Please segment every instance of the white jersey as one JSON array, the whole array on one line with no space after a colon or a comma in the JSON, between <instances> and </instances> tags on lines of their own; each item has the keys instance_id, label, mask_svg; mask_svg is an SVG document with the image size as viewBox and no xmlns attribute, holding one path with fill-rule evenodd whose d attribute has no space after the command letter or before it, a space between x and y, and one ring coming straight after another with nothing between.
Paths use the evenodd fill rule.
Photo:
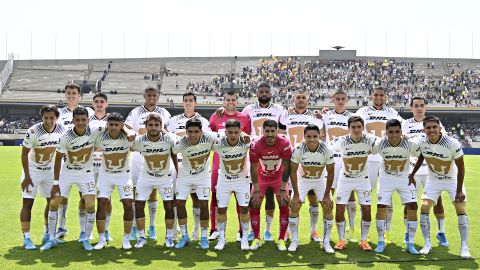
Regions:
<instances>
[{"instance_id":1,"label":"white jersey","mask_svg":"<svg viewBox=\"0 0 480 270\"><path fill-rule=\"evenodd\" d=\"M366 176L366 167L367 159L372 150L375 143L377 139L377 137L371 134L363 134L359 142L354 142L349 135L342 136L336 139L336 141L334 144L334 150L341 153L343 161L342 168L340 172L340 178L353 179L364 179Z\"/></svg>"},{"instance_id":2,"label":"white jersey","mask_svg":"<svg viewBox=\"0 0 480 270\"><path fill-rule=\"evenodd\" d=\"M211 132L210 124L208 120L201 116L195 115L191 117L186 117L184 113L177 115L169 119L166 125L167 132L168 131L174 133L178 136L184 136L186 133L186 122L191 119L196 118L200 120L202 124L202 130L205 132Z\"/></svg>"},{"instance_id":3,"label":"white jersey","mask_svg":"<svg viewBox=\"0 0 480 270\"><path fill-rule=\"evenodd\" d=\"M285 110L281 115L279 119L279 123L286 126L286 132L292 146L296 146L303 142L304 134L304 128L309 124L313 124L319 127L319 129L322 129L324 125L322 120L315 117L313 111L308 109L302 114L294 112L290 112Z\"/></svg>"},{"instance_id":4,"label":"white jersey","mask_svg":"<svg viewBox=\"0 0 480 270\"><path fill-rule=\"evenodd\" d=\"M100 127L102 128L106 128L107 126L108 113L103 118L99 119L96 115L91 116L89 119L89 126L92 131L95 130L99 129Z\"/></svg>"},{"instance_id":5,"label":"white jersey","mask_svg":"<svg viewBox=\"0 0 480 270\"><path fill-rule=\"evenodd\" d=\"M121 132L120 136L116 139L111 138L109 134L108 129L99 133L95 141L95 147L101 149L103 156L101 170L106 173L129 173L129 167L128 156L132 142L129 142L125 133Z\"/></svg>"},{"instance_id":6,"label":"white jersey","mask_svg":"<svg viewBox=\"0 0 480 270\"><path fill-rule=\"evenodd\" d=\"M235 146L231 146L228 142L226 136L222 136L219 140L218 138L213 145L212 150L219 154L220 158L220 163L219 182L229 183L233 183L242 182L248 183L247 177L248 173L247 170L248 166L246 165L248 153L250 147L250 143L244 143L241 138Z\"/></svg>"},{"instance_id":7,"label":"white jersey","mask_svg":"<svg viewBox=\"0 0 480 270\"><path fill-rule=\"evenodd\" d=\"M147 110L144 106L140 106L135 108L130 112L125 121L125 124L140 135L143 135L147 133L145 126L145 120L148 115L152 113L156 113L160 115L164 127L171 116L169 112L166 109L156 106L154 110L152 111Z\"/></svg>"},{"instance_id":8,"label":"white jersey","mask_svg":"<svg viewBox=\"0 0 480 270\"><path fill-rule=\"evenodd\" d=\"M322 180L324 176L325 166L330 164L334 164L333 152L326 143L320 141L318 148L314 151L310 151L304 141L301 144L294 148L291 159L291 161L300 165L298 170L297 175L300 175L302 180Z\"/></svg>"},{"instance_id":9,"label":"white jersey","mask_svg":"<svg viewBox=\"0 0 480 270\"><path fill-rule=\"evenodd\" d=\"M348 128L348 119L354 114L347 110L342 113L338 113L334 110L330 110L322 116L322 119L324 124L326 136L326 140L332 148L334 143L335 139L341 136L347 135L349 133ZM341 156L339 152L334 151L335 163L341 163Z\"/></svg>"},{"instance_id":10,"label":"white jersey","mask_svg":"<svg viewBox=\"0 0 480 270\"><path fill-rule=\"evenodd\" d=\"M93 159L91 158L96 137L100 131L106 130L103 128L94 132L88 127L88 125L84 135L78 135L74 130L74 128L70 128L61 138L56 150L58 152L66 155L65 161L62 163L61 174L76 175L81 175L93 173Z\"/></svg>"},{"instance_id":11,"label":"white jersey","mask_svg":"<svg viewBox=\"0 0 480 270\"><path fill-rule=\"evenodd\" d=\"M404 180L408 179L408 175L410 170L410 165L409 161L411 156L415 156L416 157L420 154L420 150L418 144L414 142L414 140L402 137L400 144L396 146L392 146L388 141L387 137L383 137L382 139L377 141L372 152L377 153L383 158L379 175L379 179L383 180L387 180L398 179Z\"/></svg>"},{"instance_id":12,"label":"white jersey","mask_svg":"<svg viewBox=\"0 0 480 270\"><path fill-rule=\"evenodd\" d=\"M73 127L73 111L72 111L67 107L63 107L59 109L59 113L60 113L59 117L57 120L57 122L58 124L62 124L66 129ZM94 110L89 107L85 107L88 112L88 116L90 117L94 115ZM82 107L84 106L80 106L78 107Z\"/></svg>"},{"instance_id":13,"label":"white jersey","mask_svg":"<svg viewBox=\"0 0 480 270\"><path fill-rule=\"evenodd\" d=\"M398 119L401 123L403 120L396 110L390 107L383 107L382 109L378 110L371 106L366 106L359 109L355 114L361 116L365 123L365 131L378 137L381 138L385 135L386 129L386 122L391 119ZM369 156L368 161L381 161L381 158L379 154Z\"/></svg>"},{"instance_id":14,"label":"white jersey","mask_svg":"<svg viewBox=\"0 0 480 270\"><path fill-rule=\"evenodd\" d=\"M144 157L144 165L141 172L145 179L150 179L154 178L160 180L166 180L170 179L170 163L171 151L176 139L174 134L168 133L161 133L160 138L156 141L149 140L147 134L137 137L133 143L132 150L137 151Z\"/></svg>"},{"instance_id":15,"label":"white jersey","mask_svg":"<svg viewBox=\"0 0 480 270\"><path fill-rule=\"evenodd\" d=\"M460 142L454 138L443 134L440 139L436 144L430 143L427 137L420 137L418 141L421 153L427 162L429 171L429 177L434 180L442 181L457 182L457 166L453 161L463 156L463 151Z\"/></svg>"},{"instance_id":16,"label":"white jersey","mask_svg":"<svg viewBox=\"0 0 480 270\"><path fill-rule=\"evenodd\" d=\"M282 105L270 103L268 107L264 108L259 105L258 100L256 103L248 105L242 110L243 113L249 116L251 123L251 134L252 140L263 135L263 123L267 120L273 120L278 122L281 115L285 110Z\"/></svg>"},{"instance_id":17,"label":"white jersey","mask_svg":"<svg viewBox=\"0 0 480 270\"><path fill-rule=\"evenodd\" d=\"M29 167L34 169L38 171L48 171L52 170L54 163L53 157L55 156L55 152L60 139L66 130L64 126L60 124L56 124L55 129L50 133L45 130L43 126L43 121L34 125L28 129L25 135L22 145L23 146L31 149L28 155Z\"/></svg>"},{"instance_id":18,"label":"white jersey","mask_svg":"<svg viewBox=\"0 0 480 270\"><path fill-rule=\"evenodd\" d=\"M178 177L180 182L184 179L191 179L195 180L208 179L210 178L209 171L209 161L210 153L213 144L218 137L216 133L203 133L198 143L199 144L192 145L188 140L186 136L182 137L176 141L172 151L175 154L182 154L183 158L181 162L181 166L182 168L179 172Z\"/></svg>"}]
</instances>

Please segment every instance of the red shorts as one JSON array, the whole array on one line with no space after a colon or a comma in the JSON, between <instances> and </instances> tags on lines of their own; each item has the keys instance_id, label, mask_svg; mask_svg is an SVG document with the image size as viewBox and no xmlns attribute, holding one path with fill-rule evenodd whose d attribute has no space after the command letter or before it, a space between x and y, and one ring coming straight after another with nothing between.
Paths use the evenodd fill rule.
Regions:
<instances>
[{"instance_id":1,"label":"red shorts","mask_svg":"<svg viewBox=\"0 0 480 270\"><path fill-rule=\"evenodd\" d=\"M259 189L261 196L264 197L266 193L268 188L272 188L273 192L278 196L280 193L280 191L282 183L282 179L281 175L277 178L264 178L260 175L258 175L258 179ZM288 185L286 185L286 189L288 193Z\"/></svg>"}]
</instances>

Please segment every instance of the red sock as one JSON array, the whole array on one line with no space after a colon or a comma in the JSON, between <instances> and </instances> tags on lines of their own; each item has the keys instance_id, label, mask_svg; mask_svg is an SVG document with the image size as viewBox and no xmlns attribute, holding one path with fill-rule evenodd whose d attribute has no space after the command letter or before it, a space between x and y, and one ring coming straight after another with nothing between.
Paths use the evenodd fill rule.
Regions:
<instances>
[{"instance_id":1,"label":"red sock","mask_svg":"<svg viewBox=\"0 0 480 270\"><path fill-rule=\"evenodd\" d=\"M216 192L212 192L212 197L210 205L210 217L211 231L216 231L217 229L216 223L218 210L217 200L216 196Z\"/></svg>"},{"instance_id":2,"label":"red sock","mask_svg":"<svg viewBox=\"0 0 480 270\"><path fill-rule=\"evenodd\" d=\"M250 208L251 224L254 235L256 239L260 239L260 208L252 208L254 207ZM288 220L288 212L287 214L287 222ZM288 211L288 208L287 209Z\"/></svg>"},{"instance_id":3,"label":"red sock","mask_svg":"<svg viewBox=\"0 0 480 270\"><path fill-rule=\"evenodd\" d=\"M279 238L277 239L284 239L289 222L289 210L288 206L283 206L285 207L280 207L279 224L280 225Z\"/></svg>"}]
</instances>

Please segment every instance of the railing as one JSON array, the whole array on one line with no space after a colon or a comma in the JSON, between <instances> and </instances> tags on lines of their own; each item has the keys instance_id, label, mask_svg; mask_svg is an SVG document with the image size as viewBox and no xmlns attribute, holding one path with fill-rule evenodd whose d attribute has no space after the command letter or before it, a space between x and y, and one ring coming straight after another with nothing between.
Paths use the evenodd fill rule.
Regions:
<instances>
[{"instance_id":1,"label":"railing","mask_svg":"<svg viewBox=\"0 0 480 270\"><path fill-rule=\"evenodd\" d=\"M3 69L0 73L0 85L1 93L3 93L4 89L4 87L9 77L13 70L14 64L14 58L13 54L10 54L8 59Z\"/></svg>"}]
</instances>

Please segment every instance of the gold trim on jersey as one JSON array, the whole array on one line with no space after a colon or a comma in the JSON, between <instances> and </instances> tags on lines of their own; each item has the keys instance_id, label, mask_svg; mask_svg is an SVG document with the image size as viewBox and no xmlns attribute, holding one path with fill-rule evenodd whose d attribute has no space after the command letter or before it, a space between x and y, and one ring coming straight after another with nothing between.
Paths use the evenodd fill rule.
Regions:
<instances>
[{"instance_id":1,"label":"gold trim on jersey","mask_svg":"<svg viewBox=\"0 0 480 270\"><path fill-rule=\"evenodd\" d=\"M207 154L199 156L192 158L188 158L189 161L191 166L194 170L198 170L202 169L205 165L206 162L210 155L210 152L207 153Z\"/></svg>"},{"instance_id":2,"label":"gold trim on jersey","mask_svg":"<svg viewBox=\"0 0 480 270\"><path fill-rule=\"evenodd\" d=\"M144 156L145 160L145 163L150 171L160 171L164 170L167 164L168 160L169 154L164 154L166 155L154 155Z\"/></svg>"},{"instance_id":3,"label":"gold trim on jersey","mask_svg":"<svg viewBox=\"0 0 480 270\"><path fill-rule=\"evenodd\" d=\"M54 154L56 150L56 147L48 147L44 148L34 148L35 160L36 163L39 164L45 164L50 163Z\"/></svg>"},{"instance_id":4,"label":"gold trim on jersey","mask_svg":"<svg viewBox=\"0 0 480 270\"><path fill-rule=\"evenodd\" d=\"M128 152L124 153L118 153L104 154L103 156L105 165L108 170L119 170L124 168L126 163Z\"/></svg>"},{"instance_id":5,"label":"gold trim on jersey","mask_svg":"<svg viewBox=\"0 0 480 270\"><path fill-rule=\"evenodd\" d=\"M383 137L383 133L385 132L386 128L386 124L383 122L372 122L366 124L366 129L368 133L373 134L378 137ZM374 133L371 132L373 131Z\"/></svg>"},{"instance_id":6,"label":"gold trim on jersey","mask_svg":"<svg viewBox=\"0 0 480 270\"><path fill-rule=\"evenodd\" d=\"M71 152L69 150L67 155L70 163L70 164L75 165L80 165L86 163L90 158L93 150L93 146L90 147L81 149L79 151Z\"/></svg>"},{"instance_id":7,"label":"gold trim on jersey","mask_svg":"<svg viewBox=\"0 0 480 270\"><path fill-rule=\"evenodd\" d=\"M330 127L327 132L329 137L330 141L332 141L337 138L341 136L343 136L349 134L349 131L345 129L337 127Z\"/></svg>"},{"instance_id":8,"label":"gold trim on jersey","mask_svg":"<svg viewBox=\"0 0 480 270\"><path fill-rule=\"evenodd\" d=\"M263 134L263 123L268 120L270 119L268 118L262 118L253 121L253 125L256 137L257 136L262 136Z\"/></svg>"},{"instance_id":9,"label":"gold trim on jersey","mask_svg":"<svg viewBox=\"0 0 480 270\"><path fill-rule=\"evenodd\" d=\"M366 157L357 157L347 158L343 158L344 167L347 172L353 174L357 174L363 172L365 168L368 156L364 156Z\"/></svg>"},{"instance_id":10,"label":"gold trim on jersey","mask_svg":"<svg viewBox=\"0 0 480 270\"><path fill-rule=\"evenodd\" d=\"M222 160L224 165L224 167L227 173L231 175L236 175L240 173L244 170L245 159L245 155L244 157L240 159L230 160Z\"/></svg>"},{"instance_id":11,"label":"gold trim on jersey","mask_svg":"<svg viewBox=\"0 0 480 270\"><path fill-rule=\"evenodd\" d=\"M406 159L404 160L384 160L384 167L386 172L391 172L396 173L403 172L405 169L405 165L407 164L407 160Z\"/></svg>"},{"instance_id":12,"label":"gold trim on jersey","mask_svg":"<svg viewBox=\"0 0 480 270\"><path fill-rule=\"evenodd\" d=\"M320 177L323 172L325 166L308 166L302 165L303 170L304 172L303 177L308 178L320 178Z\"/></svg>"},{"instance_id":13,"label":"gold trim on jersey","mask_svg":"<svg viewBox=\"0 0 480 270\"><path fill-rule=\"evenodd\" d=\"M303 141L304 137L304 127L302 126L295 126L288 129L287 132L289 136L291 144L294 146L299 144Z\"/></svg>"},{"instance_id":14,"label":"gold trim on jersey","mask_svg":"<svg viewBox=\"0 0 480 270\"><path fill-rule=\"evenodd\" d=\"M451 160L446 161L439 159L431 157L425 157L425 159L430 169L437 174L444 175L448 174L450 170L452 162Z\"/></svg>"}]
</instances>

